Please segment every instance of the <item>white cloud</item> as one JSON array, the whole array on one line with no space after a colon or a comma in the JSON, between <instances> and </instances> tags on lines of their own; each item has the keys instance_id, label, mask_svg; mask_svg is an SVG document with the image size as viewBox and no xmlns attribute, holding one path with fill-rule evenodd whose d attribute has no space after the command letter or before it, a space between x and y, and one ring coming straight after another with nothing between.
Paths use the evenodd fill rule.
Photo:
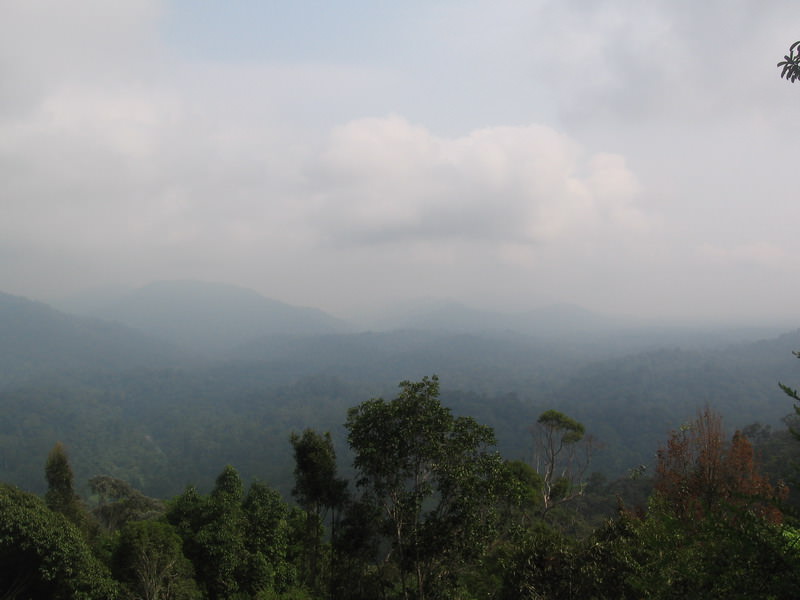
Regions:
<instances>
[{"instance_id":1,"label":"white cloud","mask_svg":"<svg viewBox=\"0 0 800 600\"><path fill-rule=\"evenodd\" d=\"M795 266L796 261L788 255L786 251L774 243L766 241L758 241L749 243L726 246L724 247L712 244L704 244L699 247L699 252L702 257L718 264L733 265L755 265L764 267L784 269Z\"/></svg>"},{"instance_id":2,"label":"white cloud","mask_svg":"<svg viewBox=\"0 0 800 600\"><path fill-rule=\"evenodd\" d=\"M599 229L638 230L647 225L649 219L635 203L639 185L622 157L605 154L587 157L578 143L548 127L539 125L484 128L456 138L442 138L397 116L356 120L334 130L314 176L318 184L315 207L320 232L337 243L445 242L454 239L479 242L540 244Z\"/></svg>"},{"instance_id":3,"label":"white cloud","mask_svg":"<svg viewBox=\"0 0 800 600\"><path fill-rule=\"evenodd\" d=\"M499 0L495 2L420 3L402 7L402 24L387 18L350 30L353 38L342 42L337 32L318 26L314 40L300 25L308 8L298 5L276 49L246 58L247 44L225 58L193 51L164 36L162 15L174 10L174 25L190 27L178 4L147 0L60 2L10 0L0 3L0 261L8 290L26 293L68 283L76 288L112 274L122 283L173 277L222 278L308 305L333 297L343 307L354 297L396 296L423 285L428 294L505 299L521 307L544 297L645 313L715 306L712 296L738 286L740 272L769 281L777 269L791 268L800 249L795 230L796 194L792 180L798 135L797 87L779 80L774 65L793 40L800 4L783 0L767 5L750 0L701 4L663 0L650 3ZM209 7L203 27L219 46L241 29L253 45L260 41L259 19L241 19L218 29ZM189 27L181 39L203 44ZM386 35L359 37L371 25ZM708 289L703 297L689 298L693 288Z\"/></svg>"}]
</instances>

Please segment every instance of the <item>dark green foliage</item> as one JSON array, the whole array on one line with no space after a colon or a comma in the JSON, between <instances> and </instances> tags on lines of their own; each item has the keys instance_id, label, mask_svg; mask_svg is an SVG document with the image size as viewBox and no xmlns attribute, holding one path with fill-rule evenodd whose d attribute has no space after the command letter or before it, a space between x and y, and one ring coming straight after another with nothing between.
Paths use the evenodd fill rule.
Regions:
<instances>
[{"instance_id":1,"label":"dark green foliage","mask_svg":"<svg viewBox=\"0 0 800 600\"><path fill-rule=\"evenodd\" d=\"M117 586L105 568L92 554L81 532L62 515L52 512L39 498L5 484L0 484L0 598L37 598L57 600L79 598L86 600L110 600L118 597Z\"/></svg>"},{"instance_id":2,"label":"dark green foliage","mask_svg":"<svg viewBox=\"0 0 800 600\"><path fill-rule=\"evenodd\" d=\"M50 509L65 516L68 520L86 534L93 525L87 510L79 496L75 493L73 483L74 477L64 445L59 442L53 448L48 455L45 467L45 476L48 488L45 497L45 502Z\"/></svg>"},{"instance_id":3,"label":"dark green foliage","mask_svg":"<svg viewBox=\"0 0 800 600\"><path fill-rule=\"evenodd\" d=\"M497 596L497 600L531 600L543 598L579 598L573 575L576 556L575 543L556 531L541 525L529 531L506 567L500 591Z\"/></svg>"},{"instance_id":4,"label":"dark green foliage","mask_svg":"<svg viewBox=\"0 0 800 600\"><path fill-rule=\"evenodd\" d=\"M726 519L710 518L699 519L690 527L663 502L654 500L646 517L640 518L624 513L598 528L585 540L576 540L542 527L532 529L518 546L515 554L507 561L498 600L614 598L624 599L745 598L796 598L800 592L800 548L790 529L774 525L748 511L734 511Z\"/></svg>"},{"instance_id":5,"label":"dark green foliage","mask_svg":"<svg viewBox=\"0 0 800 600\"><path fill-rule=\"evenodd\" d=\"M708 401L729 417L734 428L758 421L775 426L788 411L773 383L777 380L791 381L796 367L788 352L800 346L800 335L795 333L758 343L705 352L685 350L650 351L611 359L607 348L576 346L573 352L522 336L455 336L433 332L401 332L320 338L268 340L272 351L256 359L245 352L234 362L177 367L166 361L154 368L134 367L121 370L66 369L56 374L33 369L27 384L3 387L0 374L0 410L6 417L0 424L0 478L42 494L41 459L59 439L69 448L79 494L87 479L100 473L127 481L146 495L164 498L181 493L185 481L209 491L222 463L234 464L246 481L262 477L288 498L292 485L292 449L285 438L308 427L332 432L338 453L347 450L340 427L345 411L358 399L391 394L399 378L426 373L432 364L446 377L441 399L458 416L470 416L495 430L499 451L508 458L530 460L530 440L527 428L545 408L553 408L573 417L604 442L604 450L595 457L592 468L612 478L624 475L634 465L651 463L655 443L670 428L692 417L697 407Z\"/></svg>"},{"instance_id":6,"label":"dark green foliage","mask_svg":"<svg viewBox=\"0 0 800 600\"><path fill-rule=\"evenodd\" d=\"M201 597L193 578L192 564L182 554L182 541L172 526L163 522L141 521L129 523L121 529L113 555L114 575L119 581L123 582L130 597L145 600L188 600Z\"/></svg>"},{"instance_id":7,"label":"dark green foliage","mask_svg":"<svg viewBox=\"0 0 800 600\"><path fill-rule=\"evenodd\" d=\"M89 486L91 490L97 497L97 506L92 510L92 514L107 531L114 531L120 528L130 521L136 520L155 519L164 513L166 507L162 501L145 496L125 481L108 476L97 476L89 479Z\"/></svg>"},{"instance_id":8,"label":"dark green foliage","mask_svg":"<svg viewBox=\"0 0 800 600\"><path fill-rule=\"evenodd\" d=\"M246 523L245 548L249 555L249 567L247 578L250 582L250 587L256 589L273 589L279 592L287 590L296 580L296 569L289 561L289 546L290 530L288 521L289 508L278 493L261 482L254 482L250 487L242 505Z\"/></svg>"},{"instance_id":9,"label":"dark green foliage","mask_svg":"<svg viewBox=\"0 0 800 600\"><path fill-rule=\"evenodd\" d=\"M523 461L504 461L492 450L493 431L468 417L458 417L440 403L437 377L401 383L399 396L391 401L372 399L349 410L346 427L353 455L357 487L350 498L337 475L333 436L309 429L290 438L296 461L296 496L303 506L290 508L276 491L257 481L245 492L239 471L228 465L205 496L191 487L167 504L166 523L158 520L160 504L118 479L102 475L90 481L107 534L102 547L119 587L88 549L85 533L66 520L74 501L81 507L64 448L56 446L47 460L48 501L63 514L55 514L39 499L4 485L0 489L0 595L43 598L123 598L315 600L325 598L355 600L478 598L498 600L555 599L800 598L800 533L781 522L771 503L776 494L756 468L752 447L740 432L726 445L718 422L708 418L671 436L655 470L659 487L645 511L627 512L622 497L641 505L650 487L642 466L631 470L627 479L610 481L598 473L585 480L585 492L572 505L553 508L546 524L541 520L543 477ZM551 432L554 446L575 447L585 435L583 425L553 409L541 414L539 425ZM757 448L769 448L775 437L767 427L751 427ZM703 498L700 511L684 500L687 493ZM559 489L560 479L552 488L554 497L563 498L571 488ZM600 519L616 503L616 518ZM309 547L316 553L311 567ZM336 511L342 518L324 518Z\"/></svg>"},{"instance_id":10,"label":"dark green foliage","mask_svg":"<svg viewBox=\"0 0 800 600\"><path fill-rule=\"evenodd\" d=\"M327 512L331 512L330 520L332 543L335 542L337 520L347 499L347 482L337 477L336 455L329 431L322 435L311 429L306 428L301 436L293 432L290 438L294 451L295 465L295 484L292 493L300 505L307 512L304 540L304 559L302 563L302 578L308 587L315 590L323 589L322 546L322 528L325 523Z\"/></svg>"},{"instance_id":11,"label":"dark green foliage","mask_svg":"<svg viewBox=\"0 0 800 600\"><path fill-rule=\"evenodd\" d=\"M498 496L503 478L503 465L499 456L487 449L495 443L492 431L467 417L454 418L439 402L439 379L435 376L416 382L402 381L400 395L390 402L375 398L351 409L347 418L348 441L355 455L354 464L358 472L357 485L363 492L359 510L378 516L376 535L386 545L382 555L374 556L375 567L386 584L394 588L393 596L419 599L444 597L453 592L457 575L481 555L496 526Z\"/></svg>"},{"instance_id":12,"label":"dark green foliage","mask_svg":"<svg viewBox=\"0 0 800 600\"><path fill-rule=\"evenodd\" d=\"M341 505L345 501L347 482L337 477L336 454L333 445L331 434L327 432L322 435L311 429L304 429L302 436L292 432L290 440L294 450L295 466L295 484L292 493L300 505L321 517L323 510Z\"/></svg>"},{"instance_id":13,"label":"dark green foliage","mask_svg":"<svg viewBox=\"0 0 800 600\"><path fill-rule=\"evenodd\" d=\"M800 593L800 547L791 537L792 530L780 525L774 525L752 512L731 507L727 513L699 519L689 524L675 513L672 507L655 497L646 517L637 528L638 546L635 550L640 567L631 581L636 589L652 598L797 598Z\"/></svg>"},{"instance_id":14,"label":"dark green foliage","mask_svg":"<svg viewBox=\"0 0 800 600\"><path fill-rule=\"evenodd\" d=\"M789 54L784 56L784 60L778 63L777 67L782 69L781 73L781 77L793 83L799 79L800 79L800 51L798 51L798 46L800 46L800 41L791 44Z\"/></svg>"},{"instance_id":15,"label":"dark green foliage","mask_svg":"<svg viewBox=\"0 0 800 600\"><path fill-rule=\"evenodd\" d=\"M800 393L795 389L782 383L777 384L783 392L793 400L800 403ZM789 430L796 439L800 440L800 429L795 428L790 424ZM800 417L800 404L794 404L793 407L795 414ZM800 358L800 352L796 351L792 353L798 358ZM800 61L800 54L796 59ZM800 44L798 41L793 47L798 44Z\"/></svg>"},{"instance_id":16,"label":"dark green foliage","mask_svg":"<svg viewBox=\"0 0 800 600\"><path fill-rule=\"evenodd\" d=\"M196 563L199 577L210 599L219 600L231 597L241 590L241 584L244 579L247 560L245 545L245 527L246 523L241 505L243 494L241 478L233 467L227 466L219 476L215 486L205 504L201 527L195 532L194 539L200 554L199 564Z\"/></svg>"},{"instance_id":17,"label":"dark green foliage","mask_svg":"<svg viewBox=\"0 0 800 600\"><path fill-rule=\"evenodd\" d=\"M207 496L200 495L191 487L169 504L166 516L183 540L184 554L193 562L198 584L209 600L219 600L287 589L293 582L293 570L287 563L287 525L285 519L288 508L273 492L260 483L254 483L247 495L243 496L242 483L237 471L228 465L219 476L212 492Z\"/></svg>"}]
</instances>

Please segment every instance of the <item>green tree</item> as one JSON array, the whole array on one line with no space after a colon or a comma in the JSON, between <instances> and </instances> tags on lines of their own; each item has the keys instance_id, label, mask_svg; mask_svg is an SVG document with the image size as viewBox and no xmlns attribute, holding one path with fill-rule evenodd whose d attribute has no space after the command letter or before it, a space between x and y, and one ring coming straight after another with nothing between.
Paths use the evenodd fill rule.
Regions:
<instances>
[{"instance_id":1,"label":"green tree","mask_svg":"<svg viewBox=\"0 0 800 600\"><path fill-rule=\"evenodd\" d=\"M181 539L169 523L150 521L130 522L122 528L113 555L114 573L118 580L126 584L134 598L145 600L188 600L199 597L199 592L193 578L192 563L183 555Z\"/></svg>"},{"instance_id":2,"label":"green tree","mask_svg":"<svg viewBox=\"0 0 800 600\"><path fill-rule=\"evenodd\" d=\"M337 516L336 511L344 505L347 495L347 481L337 477L336 455L329 431L322 435L311 429L305 429L301 436L293 432L290 439L294 451L295 465L295 484L292 494L307 514L305 536L305 558L303 562L303 579L312 589L319 590L321 583L319 579L321 550L322 528L329 510L332 514L330 519L332 543L335 539Z\"/></svg>"},{"instance_id":3,"label":"green tree","mask_svg":"<svg viewBox=\"0 0 800 600\"><path fill-rule=\"evenodd\" d=\"M780 389L787 395L796 402L800 403L800 393L798 390L779 382ZM800 440L800 430L790 425L789 429L791 433L796 439ZM800 404L794 404L793 407L796 415L800 418ZM800 351L796 351L792 353L796 356L794 357L800 358Z\"/></svg>"},{"instance_id":4,"label":"green tree","mask_svg":"<svg viewBox=\"0 0 800 600\"><path fill-rule=\"evenodd\" d=\"M360 506L372 506L379 517L379 534L386 540L384 555L378 558L385 584L397 584L397 594L404 598L444 597L454 590L458 573L481 555L496 524L497 500L503 469L501 457L488 449L495 443L493 430L465 417L453 417L449 409L439 404L439 379L435 376L416 382L401 382L399 397L389 402L379 398L367 401L349 410L346 425L349 443L355 455L354 465L358 473L357 485L363 492Z\"/></svg>"},{"instance_id":5,"label":"green tree","mask_svg":"<svg viewBox=\"0 0 800 600\"><path fill-rule=\"evenodd\" d=\"M238 472L229 464L217 478L206 506L206 513L203 525L197 533L196 538L202 550L202 575L209 598L219 600L232 597L240 590L240 582L244 580L242 570L247 564L245 541L245 520L242 508L243 490L241 479Z\"/></svg>"},{"instance_id":6,"label":"green tree","mask_svg":"<svg viewBox=\"0 0 800 600\"><path fill-rule=\"evenodd\" d=\"M636 526L636 537L625 546L635 560L635 567L630 570L626 581L638 593L633 597L661 599L686 598L800 598L800 549L796 541L785 535L787 527L772 523L761 515L738 506L722 505L714 513L688 520L675 511L672 504L656 493L651 500L646 517Z\"/></svg>"},{"instance_id":7,"label":"green tree","mask_svg":"<svg viewBox=\"0 0 800 600\"><path fill-rule=\"evenodd\" d=\"M200 495L192 486L168 504L166 519L173 525L183 541L184 554L193 563L198 584L210 600L246 597L290 591L295 583L294 569L289 560L289 526L287 522L288 507L276 492L261 483L255 482L244 497L241 479L236 469L228 465L217 478L214 488L208 496Z\"/></svg>"},{"instance_id":8,"label":"green tree","mask_svg":"<svg viewBox=\"0 0 800 600\"><path fill-rule=\"evenodd\" d=\"M167 513L168 521L173 524L184 541L184 553L193 563L199 584L210 600L221 600L233 597L242 590L240 584L248 581L247 572L249 561L245 546L246 522L242 507L242 483L237 471L232 466L226 466L217 479L211 494L207 497L200 496L191 486L169 506Z\"/></svg>"},{"instance_id":9,"label":"green tree","mask_svg":"<svg viewBox=\"0 0 800 600\"><path fill-rule=\"evenodd\" d=\"M257 591L268 589L282 594L296 583L295 567L289 561L289 539L290 533L288 521L289 508L278 492L259 482L254 482L250 487L242 505L246 522L245 547L249 555L249 566L247 574L247 586L250 590Z\"/></svg>"},{"instance_id":10,"label":"green tree","mask_svg":"<svg viewBox=\"0 0 800 600\"><path fill-rule=\"evenodd\" d=\"M92 509L92 514L107 531L116 531L130 521L138 520L155 519L164 513L165 509L164 503L158 499L147 497L123 480L107 476L95 476L89 480L89 486L91 490L97 497L97 505Z\"/></svg>"},{"instance_id":11,"label":"green tree","mask_svg":"<svg viewBox=\"0 0 800 600\"><path fill-rule=\"evenodd\" d=\"M596 447L594 440L586 436L584 425L556 410L547 410L540 415L536 423L531 429L534 444L533 457L534 466L541 478L542 515L545 515L556 506L580 496L584 490L583 478L587 470Z\"/></svg>"},{"instance_id":12,"label":"green tree","mask_svg":"<svg viewBox=\"0 0 800 600\"><path fill-rule=\"evenodd\" d=\"M110 600L118 597L118 586L111 578L106 568L94 557L81 532L62 515L51 511L40 498L5 484L0 484L0 598L46 598L55 600L80 598L86 600Z\"/></svg>"},{"instance_id":13,"label":"green tree","mask_svg":"<svg viewBox=\"0 0 800 600\"><path fill-rule=\"evenodd\" d=\"M78 495L74 492L74 476L66 450L62 443L58 441L48 455L45 467L45 475L48 487L45 497L45 502L50 509L63 515L85 533L89 532L91 525L87 509Z\"/></svg>"}]
</instances>

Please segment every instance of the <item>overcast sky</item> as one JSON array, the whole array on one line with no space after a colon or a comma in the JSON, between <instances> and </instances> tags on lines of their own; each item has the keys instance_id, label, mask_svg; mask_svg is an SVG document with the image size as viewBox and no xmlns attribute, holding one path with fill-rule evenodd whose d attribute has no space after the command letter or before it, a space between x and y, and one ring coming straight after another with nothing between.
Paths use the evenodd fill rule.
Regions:
<instances>
[{"instance_id":1,"label":"overcast sky","mask_svg":"<svg viewBox=\"0 0 800 600\"><path fill-rule=\"evenodd\" d=\"M800 88L779 78L776 64L800 36L800 3L795 0L621 1L549 0L368 1L0 0L0 291L44 299L107 284L137 286L160 279L199 279L239 284L278 300L322 308L342 317L410 298L454 298L477 307L515 311L566 301L601 312L636 316L771 319L797 316L800 303Z\"/></svg>"}]
</instances>

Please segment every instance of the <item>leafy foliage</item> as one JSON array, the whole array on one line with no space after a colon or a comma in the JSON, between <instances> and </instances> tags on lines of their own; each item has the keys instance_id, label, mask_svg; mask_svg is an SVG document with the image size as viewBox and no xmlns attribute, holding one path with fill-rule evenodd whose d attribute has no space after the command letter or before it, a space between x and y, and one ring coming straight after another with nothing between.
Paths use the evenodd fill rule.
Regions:
<instances>
[{"instance_id":1,"label":"leafy foliage","mask_svg":"<svg viewBox=\"0 0 800 600\"><path fill-rule=\"evenodd\" d=\"M736 431L729 445L725 443L720 416L707 408L693 422L672 433L665 448L659 450L656 471L655 491L672 507L676 515L690 523L709 515L720 515L721 511L733 506L755 512L774 522L781 521L781 515L775 506L775 500L784 499L788 490L781 484L777 490L759 472L755 464L753 448L745 436Z\"/></svg>"},{"instance_id":2,"label":"leafy foliage","mask_svg":"<svg viewBox=\"0 0 800 600\"><path fill-rule=\"evenodd\" d=\"M125 481L108 476L95 476L89 480L89 486L91 490L97 497L97 504L92 511L92 514L106 530L115 531L131 521L136 521L159 518L165 511L165 504L158 499L147 497Z\"/></svg>"},{"instance_id":3,"label":"leafy foliage","mask_svg":"<svg viewBox=\"0 0 800 600\"><path fill-rule=\"evenodd\" d=\"M555 506L580 496L584 490L583 477L591 461L592 455L596 449L596 445L591 437L586 437L584 425L561 412L551 409L542 413L531 430L534 441L534 465L542 480L541 493L543 504L542 514L546 514Z\"/></svg>"},{"instance_id":4,"label":"leafy foliage","mask_svg":"<svg viewBox=\"0 0 800 600\"><path fill-rule=\"evenodd\" d=\"M793 405L794 413L800 418L800 394L798 390L779 382L779 387L785 394L798 403ZM796 439L800 440L800 430L790 425L789 430ZM793 353L795 357L800 358L800 352L794 351ZM800 45L800 42L795 43ZM800 60L799 56L797 60Z\"/></svg>"},{"instance_id":5,"label":"leafy foliage","mask_svg":"<svg viewBox=\"0 0 800 600\"><path fill-rule=\"evenodd\" d=\"M206 597L212 600L220 600L241 595L253 595L263 592L285 590L291 582L292 570L286 563L287 557L286 505L262 484L254 483L245 497L238 472L228 465L218 477L214 488L208 496L203 496L191 487L169 505L166 516L183 540L184 553L193 562L198 583Z\"/></svg>"},{"instance_id":6,"label":"leafy foliage","mask_svg":"<svg viewBox=\"0 0 800 600\"><path fill-rule=\"evenodd\" d=\"M125 583L132 597L147 600L189 600L200 597L194 579L194 572L191 564L182 554L182 542L172 526L164 522L148 521L130 522L121 530L113 555L114 574L121 582Z\"/></svg>"},{"instance_id":7,"label":"leafy foliage","mask_svg":"<svg viewBox=\"0 0 800 600\"><path fill-rule=\"evenodd\" d=\"M784 56L784 60L778 63L777 67L782 69L781 72L781 77L793 83L800 79L800 50L797 49L800 47L800 41L791 44L789 54Z\"/></svg>"},{"instance_id":8,"label":"leafy foliage","mask_svg":"<svg viewBox=\"0 0 800 600\"><path fill-rule=\"evenodd\" d=\"M291 493L307 513L304 540L303 579L310 588L317 590L322 589L321 546L322 528L327 512L332 510L331 521L331 535L334 539L338 515L334 511L343 508L347 499L347 481L337 477L336 455L330 432L322 435L307 427L301 436L293 432L290 438L294 451L295 465L295 485Z\"/></svg>"},{"instance_id":9,"label":"leafy foliage","mask_svg":"<svg viewBox=\"0 0 800 600\"><path fill-rule=\"evenodd\" d=\"M94 556L81 532L62 515L52 512L38 497L5 484L0 484L0 596L7 598L49 598L55 600L78 598L89 600L110 600L118 597L118 588L107 570Z\"/></svg>"},{"instance_id":10,"label":"leafy foliage","mask_svg":"<svg viewBox=\"0 0 800 600\"><path fill-rule=\"evenodd\" d=\"M45 502L50 509L65 516L71 522L81 530L88 531L91 525L89 515L86 508L81 499L75 492L73 483L74 475L64 446L59 442L53 448L48 455L45 467L45 474L48 486L45 496Z\"/></svg>"},{"instance_id":11,"label":"leafy foliage","mask_svg":"<svg viewBox=\"0 0 800 600\"><path fill-rule=\"evenodd\" d=\"M358 472L357 485L363 491L362 506L370 506L377 517L377 534L386 540L388 550L377 562L385 580L394 569L399 575L398 596L405 598L443 597L451 590L457 573L480 556L496 524L496 500L502 480L503 464L498 454L488 451L494 443L493 431L466 417L455 417L439 403L439 384L437 376L415 382L401 382L399 396L390 402L379 399L370 400L350 410L347 418L348 441L355 455L354 464Z\"/></svg>"}]
</instances>

